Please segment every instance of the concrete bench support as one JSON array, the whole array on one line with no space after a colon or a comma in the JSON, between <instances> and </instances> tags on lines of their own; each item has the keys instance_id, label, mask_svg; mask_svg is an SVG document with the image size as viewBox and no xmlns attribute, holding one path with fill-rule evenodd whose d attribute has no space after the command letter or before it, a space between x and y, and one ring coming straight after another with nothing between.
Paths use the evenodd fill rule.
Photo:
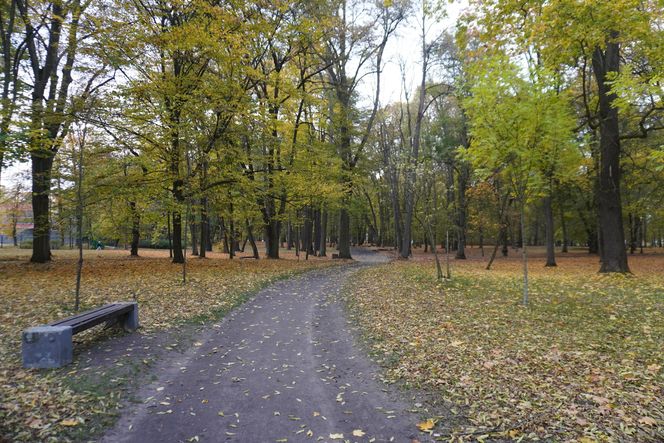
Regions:
<instances>
[{"instance_id":1,"label":"concrete bench support","mask_svg":"<svg viewBox=\"0 0 664 443\"><path fill-rule=\"evenodd\" d=\"M73 355L72 330L71 326L40 326L27 329L23 332L22 341L22 348L23 366L29 368L57 368L68 364L72 362Z\"/></svg>"},{"instance_id":2,"label":"concrete bench support","mask_svg":"<svg viewBox=\"0 0 664 443\"><path fill-rule=\"evenodd\" d=\"M138 306L138 302L132 302L133 307L132 311L127 314L124 318L123 327L126 331L131 332L135 331L139 328Z\"/></svg>"}]
</instances>

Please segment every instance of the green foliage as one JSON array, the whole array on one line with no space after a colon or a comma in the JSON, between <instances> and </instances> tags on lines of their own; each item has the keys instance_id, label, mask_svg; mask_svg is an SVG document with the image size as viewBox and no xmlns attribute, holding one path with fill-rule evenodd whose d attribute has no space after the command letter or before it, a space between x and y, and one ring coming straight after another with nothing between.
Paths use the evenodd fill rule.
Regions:
<instances>
[{"instance_id":1,"label":"green foliage","mask_svg":"<svg viewBox=\"0 0 664 443\"><path fill-rule=\"evenodd\" d=\"M462 154L474 164L476 173L484 179L501 175L515 197L523 201L540 196L546 191L550 192L552 181L563 182L578 173L578 151L574 145L574 119L567 96L556 89L552 76L542 69L525 74L505 56L500 54L487 56L469 66L471 82L469 97L463 103L469 118L470 147Z\"/></svg>"}]
</instances>

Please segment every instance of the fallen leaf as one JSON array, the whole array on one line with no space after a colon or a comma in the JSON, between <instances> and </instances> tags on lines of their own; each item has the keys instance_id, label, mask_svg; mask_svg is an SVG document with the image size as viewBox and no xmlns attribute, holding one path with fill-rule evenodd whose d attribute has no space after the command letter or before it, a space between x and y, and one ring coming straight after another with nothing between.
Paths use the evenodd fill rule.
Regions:
<instances>
[{"instance_id":1,"label":"fallen leaf","mask_svg":"<svg viewBox=\"0 0 664 443\"><path fill-rule=\"evenodd\" d=\"M429 431L433 429L436 423L434 419L428 419L426 420L418 423L417 426L421 431Z\"/></svg>"},{"instance_id":2,"label":"fallen leaf","mask_svg":"<svg viewBox=\"0 0 664 443\"><path fill-rule=\"evenodd\" d=\"M650 426L656 426L658 421L651 417L643 416L645 417L641 417L638 421L639 423Z\"/></svg>"}]
</instances>

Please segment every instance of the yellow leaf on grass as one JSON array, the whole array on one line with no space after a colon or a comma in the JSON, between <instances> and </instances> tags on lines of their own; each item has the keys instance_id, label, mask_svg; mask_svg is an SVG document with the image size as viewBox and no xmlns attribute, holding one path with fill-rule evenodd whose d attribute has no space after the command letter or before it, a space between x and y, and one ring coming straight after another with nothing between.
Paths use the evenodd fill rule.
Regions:
<instances>
[{"instance_id":1,"label":"yellow leaf on grass","mask_svg":"<svg viewBox=\"0 0 664 443\"><path fill-rule=\"evenodd\" d=\"M62 421L61 420L60 425L69 427L76 426L79 424L79 421L72 419L66 419Z\"/></svg>"},{"instance_id":2,"label":"yellow leaf on grass","mask_svg":"<svg viewBox=\"0 0 664 443\"><path fill-rule=\"evenodd\" d=\"M650 426L656 426L658 421L651 417L643 416L645 417L641 417L638 421L640 424L644 424Z\"/></svg>"},{"instance_id":3,"label":"yellow leaf on grass","mask_svg":"<svg viewBox=\"0 0 664 443\"><path fill-rule=\"evenodd\" d=\"M418 429L422 431L430 431L434 427L436 423L435 420L431 419L427 419L427 420L421 422L417 424Z\"/></svg>"},{"instance_id":4,"label":"yellow leaf on grass","mask_svg":"<svg viewBox=\"0 0 664 443\"><path fill-rule=\"evenodd\" d=\"M352 435L357 437L361 437L365 435L365 432L359 429L355 429L357 430L353 430Z\"/></svg>"}]
</instances>

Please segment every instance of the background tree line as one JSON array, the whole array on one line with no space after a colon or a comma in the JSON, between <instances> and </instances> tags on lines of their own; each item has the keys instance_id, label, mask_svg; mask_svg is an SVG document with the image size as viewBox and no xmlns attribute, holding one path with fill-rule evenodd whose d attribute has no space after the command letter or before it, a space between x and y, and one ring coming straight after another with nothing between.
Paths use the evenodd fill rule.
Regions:
<instances>
[{"instance_id":1,"label":"background tree line","mask_svg":"<svg viewBox=\"0 0 664 443\"><path fill-rule=\"evenodd\" d=\"M69 232L82 223L87 236L117 241L136 255L140 244L169 245L174 262L183 262L186 246L202 258L217 244L230 254L249 245L258 259L258 239L265 241L265 256L277 259L283 246L310 254L327 255L327 243L335 244L341 258L350 258L350 245L368 243L395 248L405 260L414 245L444 245L462 260L469 244L488 246L489 266L499 252L507 256L510 246L547 245L547 265L555 266L556 244L563 253L573 244L599 254L602 272L628 272L627 254L646 246L662 246L664 180L662 78L664 64L661 4L654 1L492 1L472 2L453 28L442 29L444 6L437 2L375 1L227 2L213 0L51 1L5 0L0 8L3 60L0 166L29 159L31 166L31 202L35 226L32 262L50 261L52 231ZM408 71L418 71L414 91L404 82L400 101L381 104L381 72L387 68L384 50L398 32L418 34L418 66L402 66L404 80ZM76 205L85 207L83 219L75 220ZM75 197L76 186L83 188L83 199ZM83 179L76 178L79 165L84 167Z\"/></svg>"}]
</instances>

